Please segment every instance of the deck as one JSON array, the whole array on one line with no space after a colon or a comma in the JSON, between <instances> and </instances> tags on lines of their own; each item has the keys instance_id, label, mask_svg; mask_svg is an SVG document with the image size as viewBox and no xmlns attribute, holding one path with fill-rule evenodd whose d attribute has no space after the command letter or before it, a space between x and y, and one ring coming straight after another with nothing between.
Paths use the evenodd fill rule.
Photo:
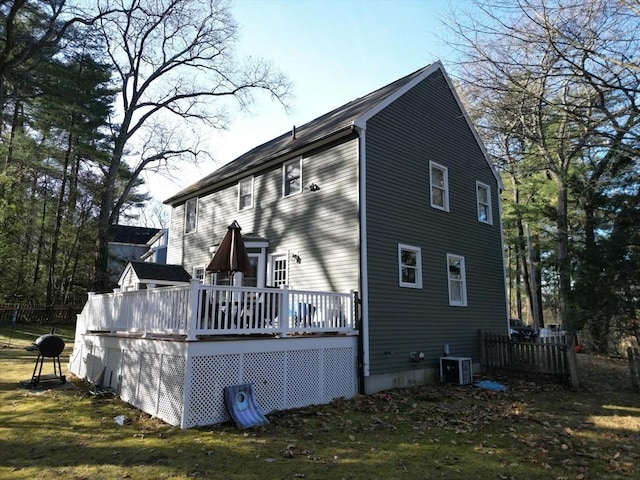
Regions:
<instances>
[{"instance_id":1,"label":"deck","mask_svg":"<svg viewBox=\"0 0 640 480\"><path fill-rule=\"evenodd\" d=\"M82 312L78 317L74 347L69 364L69 372L87 380L101 378L104 385L113 388L123 400L168 423L185 428L220 423L230 419L223 399L223 387L252 382L258 403L264 413L330 402L339 397L349 398L357 394L357 370L358 332L355 326L356 295L291 289L218 287L194 282L188 286L156 288L138 291L90 294Z\"/></svg>"}]
</instances>

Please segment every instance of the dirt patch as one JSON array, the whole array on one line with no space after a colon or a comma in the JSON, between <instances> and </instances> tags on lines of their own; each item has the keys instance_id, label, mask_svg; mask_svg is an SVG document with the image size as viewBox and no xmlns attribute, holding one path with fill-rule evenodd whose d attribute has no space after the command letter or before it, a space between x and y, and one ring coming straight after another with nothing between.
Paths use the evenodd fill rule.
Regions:
<instances>
[{"instance_id":1,"label":"dirt patch","mask_svg":"<svg viewBox=\"0 0 640 480\"><path fill-rule=\"evenodd\" d=\"M622 391L629 392L633 391L628 360L621 357L613 357L589 354L578 354L577 359L580 388L589 391Z\"/></svg>"}]
</instances>

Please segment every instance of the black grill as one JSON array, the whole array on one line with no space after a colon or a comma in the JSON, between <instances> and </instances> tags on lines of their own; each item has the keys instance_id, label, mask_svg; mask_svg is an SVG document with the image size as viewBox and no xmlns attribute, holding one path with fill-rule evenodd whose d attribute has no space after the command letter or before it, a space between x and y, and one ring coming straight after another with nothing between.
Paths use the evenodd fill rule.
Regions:
<instances>
[{"instance_id":1,"label":"black grill","mask_svg":"<svg viewBox=\"0 0 640 480\"><path fill-rule=\"evenodd\" d=\"M62 338L54 334L54 329L50 334L42 335L35 340L32 346L26 348L30 350L38 351L38 357L37 357L30 385L37 386L43 380L60 380L63 385L66 381L66 377L62 373L60 362L60 355L65 348L65 344ZM54 369L54 374L43 377L41 374L45 358L52 358Z\"/></svg>"}]
</instances>

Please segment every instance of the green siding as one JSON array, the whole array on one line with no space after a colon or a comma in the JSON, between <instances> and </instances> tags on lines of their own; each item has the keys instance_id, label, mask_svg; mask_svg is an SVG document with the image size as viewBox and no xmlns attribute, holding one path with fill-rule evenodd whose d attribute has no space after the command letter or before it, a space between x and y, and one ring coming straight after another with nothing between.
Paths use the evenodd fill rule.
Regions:
<instances>
[{"instance_id":1,"label":"green siding","mask_svg":"<svg viewBox=\"0 0 640 480\"><path fill-rule=\"evenodd\" d=\"M367 224L369 301L370 375L436 366L445 343L449 344L452 355L470 357L479 362L478 329L504 333L506 326L506 305L497 182L441 73L436 72L369 120L366 134ZM423 289L415 289L398 287L397 243L421 247L422 256ZM465 260L468 307L449 307L446 257L448 253L463 256ZM448 168L450 212L444 212L430 207L429 190L429 160ZM476 180L491 186L493 225L484 224L477 221ZM409 353L413 351L425 352L426 361L418 365L410 363Z\"/></svg>"},{"instance_id":2,"label":"green siding","mask_svg":"<svg viewBox=\"0 0 640 480\"><path fill-rule=\"evenodd\" d=\"M199 198L197 233L184 235L183 230L184 204L173 208L168 262L182 264L190 273L194 266L207 264L211 257L208 249L217 244L224 234L228 225L235 219L241 225L243 234L252 233L267 239L270 243L267 253L286 253L299 255L302 262L296 263L289 259L289 283L292 288L324 290L346 292L358 288L358 234L357 159L357 139L352 139L312 152L303 157L302 178L303 184L316 183L321 189L313 193L306 187L302 193L282 198L282 162L254 175L254 208L238 212L237 207L237 183Z\"/></svg>"}]
</instances>

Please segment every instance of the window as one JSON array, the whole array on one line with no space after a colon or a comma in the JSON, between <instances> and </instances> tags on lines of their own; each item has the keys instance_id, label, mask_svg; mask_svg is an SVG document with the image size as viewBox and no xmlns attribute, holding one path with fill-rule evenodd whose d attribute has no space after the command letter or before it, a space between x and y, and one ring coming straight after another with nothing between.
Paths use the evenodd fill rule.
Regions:
<instances>
[{"instance_id":1,"label":"window","mask_svg":"<svg viewBox=\"0 0 640 480\"><path fill-rule=\"evenodd\" d=\"M287 254L279 254L277 255L272 255L270 259L271 286L277 287L288 284L287 271Z\"/></svg>"},{"instance_id":2,"label":"window","mask_svg":"<svg viewBox=\"0 0 640 480\"><path fill-rule=\"evenodd\" d=\"M299 193L302 191L302 158L288 162L286 162L283 167L283 196L285 197Z\"/></svg>"},{"instance_id":3,"label":"window","mask_svg":"<svg viewBox=\"0 0 640 480\"><path fill-rule=\"evenodd\" d=\"M204 283L205 275L205 267L194 267L193 269L192 278L197 280L202 284Z\"/></svg>"},{"instance_id":4,"label":"window","mask_svg":"<svg viewBox=\"0 0 640 480\"><path fill-rule=\"evenodd\" d=\"M212 273L212 277L211 281L213 285L224 286L231 286L232 278L231 273L224 271Z\"/></svg>"},{"instance_id":5,"label":"window","mask_svg":"<svg viewBox=\"0 0 640 480\"><path fill-rule=\"evenodd\" d=\"M243 210L252 208L253 204L253 176L239 181L238 186L238 210Z\"/></svg>"},{"instance_id":6,"label":"window","mask_svg":"<svg viewBox=\"0 0 640 480\"><path fill-rule=\"evenodd\" d=\"M454 306L467 306L465 266L464 257L448 254L447 259L448 282L449 288L449 305Z\"/></svg>"},{"instance_id":7,"label":"window","mask_svg":"<svg viewBox=\"0 0 640 480\"><path fill-rule=\"evenodd\" d=\"M184 229L185 233L190 233L195 231L197 227L197 215L198 199L194 198L187 201L185 205L185 225Z\"/></svg>"},{"instance_id":8,"label":"window","mask_svg":"<svg viewBox=\"0 0 640 480\"><path fill-rule=\"evenodd\" d=\"M259 254L248 254L250 262L252 266L254 271L253 275L243 274L242 277L242 286L249 287L258 287L258 276L260 256Z\"/></svg>"},{"instance_id":9,"label":"window","mask_svg":"<svg viewBox=\"0 0 640 480\"><path fill-rule=\"evenodd\" d=\"M399 283L399 286L411 288L422 288L421 261L421 248L409 246L408 245L398 244Z\"/></svg>"},{"instance_id":10,"label":"window","mask_svg":"<svg viewBox=\"0 0 640 480\"><path fill-rule=\"evenodd\" d=\"M478 221L483 223L492 224L491 194L491 190L489 186L476 181L477 196L478 216Z\"/></svg>"},{"instance_id":11,"label":"window","mask_svg":"<svg viewBox=\"0 0 640 480\"><path fill-rule=\"evenodd\" d=\"M433 162L430 162L430 190L431 206L445 211L449 211L448 173L447 168L444 167Z\"/></svg>"}]
</instances>

